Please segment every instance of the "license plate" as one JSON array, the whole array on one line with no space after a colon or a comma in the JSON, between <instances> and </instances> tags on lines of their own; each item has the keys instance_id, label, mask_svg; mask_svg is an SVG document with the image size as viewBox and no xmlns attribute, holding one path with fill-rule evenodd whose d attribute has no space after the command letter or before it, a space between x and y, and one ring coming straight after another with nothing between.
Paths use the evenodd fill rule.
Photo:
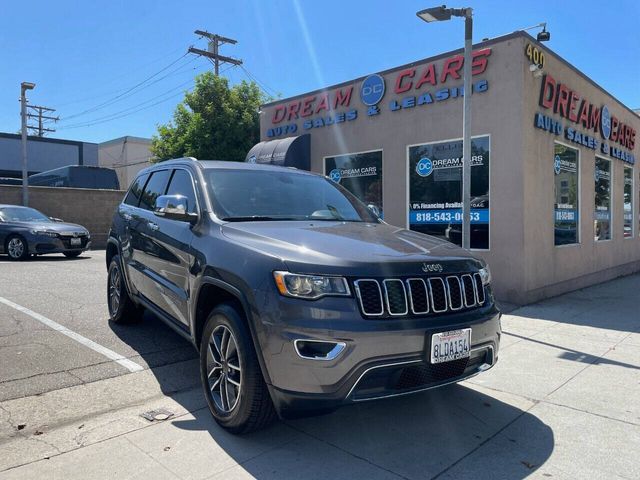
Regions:
<instances>
[{"instance_id":1,"label":"license plate","mask_svg":"<svg viewBox=\"0 0 640 480\"><path fill-rule=\"evenodd\" d=\"M70 243L73 247L73 245L81 245L81 238L72 238L70 239Z\"/></svg>"},{"instance_id":2,"label":"license plate","mask_svg":"<svg viewBox=\"0 0 640 480\"><path fill-rule=\"evenodd\" d=\"M447 362L468 357L470 356L471 328L465 329L432 334L430 359L432 364Z\"/></svg>"}]
</instances>

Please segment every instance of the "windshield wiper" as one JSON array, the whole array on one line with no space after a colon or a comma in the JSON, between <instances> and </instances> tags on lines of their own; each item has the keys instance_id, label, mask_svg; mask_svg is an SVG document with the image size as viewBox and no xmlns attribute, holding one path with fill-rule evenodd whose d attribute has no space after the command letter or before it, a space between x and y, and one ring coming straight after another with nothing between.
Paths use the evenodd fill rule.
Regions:
<instances>
[{"instance_id":1,"label":"windshield wiper","mask_svg":"<svg viewBox=\"0 0 640 480\"><path fill-rule=\"evenodd\" d=\"M300 220L299 218L291 217L275 217L269 216L256 215L252 216L244 216L224 217L220 220L231 222L258 221L281 221Z\"/></svg>"}]
</instances>

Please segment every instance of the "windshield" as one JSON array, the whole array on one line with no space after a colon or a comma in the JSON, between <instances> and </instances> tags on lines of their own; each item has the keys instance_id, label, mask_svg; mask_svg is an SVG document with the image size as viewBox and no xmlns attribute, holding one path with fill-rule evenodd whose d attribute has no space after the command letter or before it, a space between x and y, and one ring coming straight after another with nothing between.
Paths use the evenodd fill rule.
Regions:
<instances>
[{"instance_id":1,"label":"windshield","mask_svg":"<svg viewBox=\"0 0 640 480\"><path fill-rule=\"evenodd\" d=\"M286 171L254 170L222 170L208 170L208 188L211 195L216 215L225 221L282 220L347 221L352 222L378 222L377 217L355 197L343 188L323 177Z\"/></svg>"},{"instance_id":2,"label":"windshield","mask_svg":"<svg viewBox=\"0 0 640 480\"><path fill-rule=\"evenodd\" d=\"M51 222L51 220L44 214L32 208L20 207L4 207L0 209L0 220L7 222Z\"/></svg>"}]
</instances>

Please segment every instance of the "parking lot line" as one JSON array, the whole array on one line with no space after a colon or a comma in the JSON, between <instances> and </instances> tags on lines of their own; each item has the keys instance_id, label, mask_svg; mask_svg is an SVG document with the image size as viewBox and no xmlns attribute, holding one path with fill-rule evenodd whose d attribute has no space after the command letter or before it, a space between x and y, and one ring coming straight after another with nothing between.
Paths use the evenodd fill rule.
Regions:
<instances>
[{"instance_id":1,"label":"parking lot line","mask_svg":"<svg viewBox=\"0 0 640 480\"><path fill-rule=\"evenodd\" d=\"M115 352L114 351L99 344L38 313L11 301L3 297L0 297L0 303L4 304L29 316L56 331L66 336L116 362L131 372L135 372L142 371L144 368L140 365Z\"/></svg>"}]
</instances>

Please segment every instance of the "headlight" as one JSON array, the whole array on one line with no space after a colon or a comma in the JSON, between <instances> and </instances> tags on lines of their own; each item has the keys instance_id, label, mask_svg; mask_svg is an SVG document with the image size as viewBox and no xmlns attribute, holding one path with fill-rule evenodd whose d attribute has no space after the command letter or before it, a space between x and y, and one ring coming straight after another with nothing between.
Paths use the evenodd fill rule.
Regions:
<instances>
[{"instance_id":1,"label":"headlight","mask_svg":"<svg viewBox=\"0 0 640 480\"><path fill-rule=\"evenodd\" d=\"M485 267L481 268L478 273L480 275L483 286L489 285L492 279L491 273L489 268L486 264Z\"/></svg>"},{"instance_id":2,"label":"headlight","mask_svg":"<svg viewBox=\"0 0 640 480\"><path fill-rule=\"evenodd\" d=\"M316 299L325 296L350 296L350 291L346 279L342 277L323 276L313 275L305 275L293 274L288 272L276 271L274 277L277 288L282 295L299 298L310 299Z\"/></svg>"},{"instance_id":3,"label":"headlight","mask_svg":"<svg viewBox=\"0 0 640 480\"><path fill-rule=\"evenodd\" d=\"M56 238L58 237L58 234L55 232L50 231L32 230L32 232L34 235L45 236Z\"/></svg>"}]
</instances>

